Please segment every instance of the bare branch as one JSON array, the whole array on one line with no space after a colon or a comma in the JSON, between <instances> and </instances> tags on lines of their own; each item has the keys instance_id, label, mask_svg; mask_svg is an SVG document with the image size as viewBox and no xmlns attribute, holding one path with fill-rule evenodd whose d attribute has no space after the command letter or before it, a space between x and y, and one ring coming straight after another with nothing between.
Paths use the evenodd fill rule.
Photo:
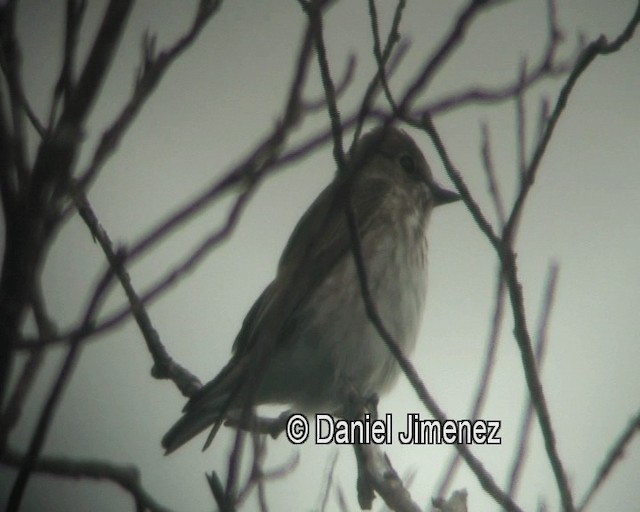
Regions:
<instances>
[{"instance_id":1,"label":"bare branch","mask_svg":"<svg viewBox=\"0 0 640 512\"><path fill-rule=\"evenodd\" d=\"M155 500L141 485L139 470L133 466L120 466L107 462L95 460L76 460L64 458L48 457L42 457L34 464L33 471L37 473L58 477L94 480L106 480L114 483L129 493L137 504L153 512L168 512L169 509L159 504ZM0 456L0 462L9 466L18 467L22 465L26 455L7 449Z\"/></svg>"},{"instance_id":2,"label":"bare branch","mask_svg":"<svg viewBox=\"0 0 640 512\"><path fill-rule=\"evenodd\" d=\"M514 322L514 335L520 350L523 368L531 399L536 411L544 440L547 453L558 487L562 503L565 510L570 512L574 510L573 500L564 468L556 447L555 435L551 423L551 419L539 375L533 350L525 313L523 292L517 272L516 257L513 249L505 247L499 253L503 269L503 273L509 293Z\"/></svg>"},{"instance_id":3,"label":"bare branch","mask_svg":"<svg viewBox=\"0 0 640 512\"><path fill-rule=\"evenodd\" d=\"M351 83L352 83L356 66L356 58L354 55L350 55L345 65L345 70L342 77L336 86L336 96L341 97ZM326 108L326 100L324 96L311 100L305 100L303 103L302 108L305 112L310 113Z\"/></svg>"},{"instance_id":4,"label":"bare branch","mask_svg":"<svg viewBox=\"0 0 640 512\"><path fill-rule=\"evenodd\" d=\"M588 490L578 506L577 510L581 512L587 508L591 500L605 481L617 463L621 461L624 455L624 451L635 435L640 434L640 410L629 423L628 427L623 431L617 441L613 444L605 458Z\"/></svg>"},{"instance_id":5,"label":"bare branch","mask_svg":"<svg viewBox=\"0 0 640 512\"><path fill-rule=\"evenodd\" d=\"M524 178L526 171L526 121L525 94L526 90L522 85L525 79L527 71L527 64L526 59L522 59L520 74L520 86L515 96L516 114L516 140L517 162L518 168L520 175L520 179Z\"/></svg>"},{"instance_id":6,"label":"bare branch","mask_svg":"<svg viewBox=\"0 0 640 512\"><path fill-rule=\"evenodd\" d=\"M13 512L19 510L26 486L40 454L46 438L52 419L65 387L71 376L80 353L80 349L85 336L85 331L89 329L102 304L109 283L113 274L108 270L100 281L87 307L81 329L77 337L71 340L64 361L52 386L38 421L11 492L7 506L7 512Z\"/></svg>"},{"instance_id":7,"label":"bare branch","mask_svg":"<svg viewBox=\"0 0 640 512\"><path fill-rule=\"evenodd\" d=\"M331 457L329 464L328 470L325 472L325 476L323 480L323 484L321 488L320 497L321 497L320 502L321 504L319 508L319 512L325 512L330 494L333 481L333 477L338 458L339 453L336 449Z\"/></svg>"},{"instance_id":8,"label":"bare branch","mask_svg":"<svg viewBox=\"0 0 640 512\"><path fill-rule=\"evenodd\" d=\"M359 454L358 458L362 461L362 467L366 472L366 479L383 499L388 507L395 511L412 512L418 512L422 510L420 506L413 502L409 493L405 488L403 483L392 466L387 456L383 454L378 445L372 444L354 444L354 448ZM372 504L360 501L361 507L370 509Z\"/></svg>"},{"instance_id":9,"label":"bare branch","mask_svg":"<svg viewBox=\"0 0 640 512\"><path fill-rule=\"evenodd\" d=\"M612 43L608 43L603 35L588 45L582 52L569 76L561 90L552 113L549 119L543 136L537 145L532 158L526 170L526 174L523 181L523 185L515 202L503 232L503 239L509 243L515 226L520 216L529 192L535 181L540 163L559 119L565 108L575 85L582 74L599 55L607 55L619 51L632 37L640 21L640 2L634 14L622 32Z\"/></svg>"},{"instance_id":10,"label":"bare branch","mask_svg":"<svg viewBox=\"0 0 640 512\"><path fill-rule=\"evenodd\" d=\"M312 47L310 34L307 29L303 38L285 108L283 117L271 134L253 151L247 159L206 190L199 196L161 222L130 249L128 258L129 262L143 253L165 236L191 218L227 190L246 181L258 181L276 160L277 156L292 128L300 121L301 113L301 95L306 78L310 53Z\"/></svg>"},{"instance_id":11,"label":"bare branch","mask_svg":"<svg viewBox=\"0 0 640 512\"><path fill-rule=\"evenodd\" d=\"M574 509L571 494L563 467L555 446L555 438L551 425L550 418L537 372L524 312L522 290L518 278L514 252L510 247L517 222L525 200L534 180L539 163L556 124L566 104L569 95L579 76L597 55L617 51L624 43L630 39L640 19L640 3L637 11L621 35L610 46L602 37L587 47L569 77L559 96L556 106L547 126L544 136L538 145L523 181L521 189L503 231L502 240L497 239L492 230L469 195L460 177L448 160L444 148L432 124L428 118L425 124L445 164L446 170L460 192L478 225L498 252L510 295L515 325L515 336L521 351L524 371L531 396L537 412L547 451L558 485L564 508L569 511Z\"/></svg>"},{"instance_id":12,"label":"bare branch","mask_svg":"<svg viewBox=\"0 0 640 512\"><path fill-rule=\"evenodd\" d=\"M490 242L497 251L501 251L501 241L495 233L493 227L485 217L476 201L471 194L462 176L453 164L435 126L430 118L427 117L422 119L422 128L430 137L442 161L448 175L455 185L462 198L482 232L485 234Z\"/></svg>"},{"instance_id":13,"label":"bare branch","mask_svg":"<svg viewBox=\"0 0 640 512\"><path fill-rule=\"evenodd\" d=\"M548 0L547 44L545 50L529 72L521 72L512 82L495 87L473 87L457 92L451 93L414 110L414 116L421 117L425 116L434 117L464 107L477 104L484 104L491 105L512 99L530 89L536 84L544 80L563 76L573 69L579 53L583 48L582 42L578 41L576 56L571 57L556 63L556 54L560 44L564 38L563 32L558 25L554 0Z\"/></svg>"},{"instance_id":14,"label":"bare branch","mask_svg":"<svg viewBox=\"0 0 640 512\"><path fill-rule=\"evenodd\" d=\"M235 186L241 186L245 189L239 194L224 226L205 239L180 265L161 278L144 293L140 297L141 304L146 304L168 288L200 262L208 252L227 236L234 228L245 205L254 189L278 160L278 154L292 128L299 122L301 113L301 95L307 73L309 57L312 48L310 33L308 29L304 36L285 109L283 119L274 130L255 150L247 159L200 195L171 215L139 240L122 258L120 265L130 263L208 205L226 191ZM114 327L129 317L132 309L127 305L103 321L100 325L91 327L91 333L83 332L83 336L94 335ZM69 332L47 339L15 345L16 349L34 350L39 346L63 341L77 335L82 328L72 328ZM289 164L302 155L298 155L285 163Z\"/></svg>"},{"instance_id":15,"label":"bare branch","mask_svg":"<svg viewBox=\"0 0 640 512\"><path fill-rule=\"evenodd\" d=\"M20 46L15 34L16 10L16 2L8 2L0 8L0 27L2 34L0 41L0 66L8 86L12 124L12 133L9 138L12 157L16 174L14 179L20 187L24 187L28 177L25 141L24 116L26 112L32 112L24 95L24 90L22 84Z\"/></svg>"},{"instance_id":16,"label":"bare branch","mask_svg":"<svg viewBox=\"0 0 640 512\"><path fill-rule=\"evenodd\" d=\"M350 234L351 250L354 259L362 296L367 316L395 358L422 402L437 420L444 421L446 417L429 393L413 366L403 353L381 320L370 292L355 216L350 200L345 200L344 205ZM321 10L305 4L305 9L312 25L318 60L327 99L327 103L332 127L334 146L334 156L340 173L344 176L349 176L347 165L358 165L352 161L347 164L342 146L342 138L340 118L335 99L335 92L330 75L322 34ZM506 509L511 511L520 510L517 506L495 483L491 476L471 453L466 445L456 444L457 448L486 491ZM476 9L471 5L460 17L468 16ZM458 22L458 30L465 26L467 20ZM449 48L453 43L455 36L447 39ZM345 198L351 198L347 188Z\"/></svg>"},{"instance_id":17,"label":"bare branch","mask_svg":"<svg viewBox=\"0 0 640 512\"><path fill-rule=\"evenodd\" d=\"M466 490L459 490L453 492L449 499L445 501L444 497L432 500L434 508L434 512L467 512L467 494Z\"/></svg>"},{"instance_id":18,"label":"bare branch","mask_svg":"<svg viewBox=\"0 0 640 512\"><path fill-rule=\"evenodd\" d=\"M535 355L538 368L542 368L547 342L547 332L549 320L555 294L558 272L558 265L552 264L549 269L549 273L542 306L542 313L538 323L538 330L536 338L536 342ZM520 474L525 460L531 428L532 426L534 408L531 400L529 397L523 416L522 425L520 431L520 436L507 488L508 496L515 497Z\"/></svg>"},{"instance_id":19,"label":"bare branch","mask_svg":"<svg viewBox=\"0 0 640 512\"><path fill-rule=\"evenodd\" d=\"M78 36L83 16L86 10L86 0L67 0L65 23L65 27L64 56L59 78L54 91L54 98L51 109L49 125L53 126L55 119L55 113L57 109L58 98L63 98L65 105L69 103L73 95L75 85L74 70L75 60L78 41Z\"/></svg>"},{"instance_id":20,"label":"bare branch","mask_svg":"<svg viewBox=\"0 0 640 512\"><path fill-rule=\"evenodd\" d=\"M393 45L400 37L398 30L401 19L406 3L404 0L399 0L397 4L391 29L388 36L384 51L382 51L378 25L377 10L375 0L369 0L369 12L371 23L371 29L374 40L374 47L373 51L378 65L378 73L375 80L379 80L385 93L387 100L393 111L398 110L390 90L385 69L386 62L389 57ZM360 135L357 131L355 139Z\"/></svg>"},{"instance_id":21,"label":"bare branch","mask_svg":"<svg viewBox=\"0 0 640 512\"><path fill-rule=\"evenodd\" d=\"M89 229L94 239L97 240L104 253L112 271L117 277L129 301L130 307L154 361L152 374L155 378L172 380L184 396L190 396L201 387L200 381L187 370L172 359L161 342L158 334L153 326L143 303L134 289L129 275L122 261L122 254L117 254L113 249L112 243L106 231L99 222L88 201L80 192L75 192L74 198L79 214Z\"/></svg>"},{"instance_id":22,"label":"bare branch","mask_svg":"<svg viewBox=\"0 0 640 512\"><path fill-rule=\"evenodd\" d=\"M418 76L413 80L407 90L402 96L402 100L398 103L398 107L394 111L398 116L404 119L410 110L411 104L417 95L425 89L437 70L446 60L452 53L462 40L470 24L482 10L499 3L502 0L471 0L457 17L453 26L447 33L444 39L437 47L434 53L426 62Z\"/></svg>"},{"instance_id":23,"label":"bare branch","mask_svg":"<svg viewBox=\"0 0 640 512\"><path fill-rule=\"evenodd\" d=\"M95 178L104 163L117 148L122 138L144 104L161 80L168 69L177 59L197 38L204 27L217 11L222 2L218 0L201 0L190 28L176 43L156 56L153 47L150 43L153 39L148 36L143 40L143 60L136 81L133 94L125 106L115 120L103 134L99 144L94 153L91 162L78 179L80 189L84 191Z\"/></svg>"},{"instance_id":24,"label":"bare branch","mask_svg":"<svg viewBox=\"0 0 640 512\"><path fill-rule=\"evenodd\" d=\"M374 42L374 54L378 67L378 71L369 84L364 94L357 116L357 121L350 150L354 151L356 143L360 136L366 118L370 116L373 105L381 86L387 96L391 99L391 94L388 88L388 79L396 70L409 47L409 43L400 39L399 28L406 2L401 0L397 3L392 24L387 37L384 50L380 49L381 45L375 4L375 0L370 0L370 15L372 31ZM349 124L345 122L343 128ZM381 118L389 117L385 115Z\"/></svg>"},{"instance_id":25,"label":"bare branch","mask_svg":"<svg viewBox=\"0 0 640 512\"><path fill-rule=\"evenodd\" d=\"M75 126L82 126L91 106L95 100L109 68L125 26L128 15L133 4L133 0L110 0L97 35L84 67L61 116L60 127Z\"/></svg>"},{"instance_id":26,"label":"bare branch","mask_svg":"<svg viewBox=\"0 0 640 512\"><path fill-rule=\"evenodd\" d=\"M39 147L33 168L31 185L29 192L33 202L49 206L52 197L56 198L66 192L66 186L69 180L82 137L85 122L90 110L96 99L101 86L106 76L125 26L133 0L110 0L93 45L77 84L67 102L56 126L52 129L49 137L45 138Z\"/></svg>"},{"instance_id":27,"label":"bare branch","mask_svg":"<svg viewBox=\"0 0 640 512\"><path fill-rule=\"evenodd\" d=\"M487 397L487 391L493 372L498 345L499 337L503 316L505 293L504 281L499 271L498 276L495 295L495 303L490 330L486 346L485 360L480 378L471 412L468 417L475 421L479 417ZM440 498L444 498L453 480L461 459L460 453L456 452L453 456L446 470L436 493L436 497Z\"/></svg>"},{"instance_id":28,"label":"bare branch","mask_svg":"<svg viewBox=\"0 0 640 512\"><path fill-rule=\"evenodd\" d=\"M39 369L44 359L44 351L40 350L29 354L16 383L11 396L7 399L7 403L2 411L2 420L0 424L0 446L5 446L8 435L17 424L22 414L23 406L29 393L32 388Z\"/></svg>"},{"instance_id":29,"label":"bare branch","mask_svg":"<svg viewBox=\"0 0 640 512\"><path fill-rule=\"evenodd\" d=\"M261 510L267 510L265 491L265 482L281 479L292 473L299 463L299 454L295 453L289 460L278 466L271 469L265 470L263 466L266 453L266 447L265 438L257 432L253 432L252 436L253 446L253 459L251 471L243 488L239 491L236 504L240 505L246 500L253 488L257 487L258 495L258 500Z\"/></svg>"},{"instance_id":30,"label":"bare branch","mask_svg":"<svg viewBox=\"0 0 640 512\"><path fill-rule=\"evenodd\" d=\"M504 204L497 179L492 157L489 130L487 125L483 124L481 129L482 135L482 153L483 167L487 179L489 192L491 196L500 228L502 229L506 221L506 216Z\"/></svg>"},{"instance_id":31,"label":"bare branch","mask_svg":"<svg viewBox=\"0 0 640 512\"><path fill-rule=\"evenodd\" d=\"M229 512L235 510L235 507L232 505L227 505L225 502L224 490L222 484L218 475L214 470L211 474L205 474L207 481L213 497L219 509L224 512Z\"/></svg>"},{"instance_id":32,"label":"bare branch","mask_svg":"<svg viewBox=\"0 0 640 512\"><path fill-rule=\"evenodd\" d=\"M8 435L18 422L22 414L22 410L28 395L31 390L44 358L44 349L30 353L27 360L24 364L22 371L14 387L13 393L2 410L2 415L0 419L0 446L5 446ZM56 326L49 316L46 310L41 284L38 282L34 287L31 297L31 304L33 313L40 336L45 337L52 336L56 330Z\"/></svg>"},{"instance_id":33,"label":"bare branch","mask_svg":"<svg viewBox=\"0 0 640 512\"><path fill-rule=\"evenodd\" d=\"M512 242L515 229L529 192L535 180L537 169L557 122L567 103L570 94L580 75L598 55L603 55L617 51L630 39L640 20L640 2L635 14L621 35L612 44L607 44L605 38L601 37L586 48L567 80L561 91L543 137L538 145L524 177L521 188L503 232L504 247L499 253L510 294L515 326L514 332L521 352L525 374L531 397L537 413L547 452L557 483L564 509L568 511L574 510L573 500L562 463L556 449L555 436L552 429L550 417L537 371L524 311L522 289L518 278L514 251L509 248Z\"/></svg>"}]
</instances>

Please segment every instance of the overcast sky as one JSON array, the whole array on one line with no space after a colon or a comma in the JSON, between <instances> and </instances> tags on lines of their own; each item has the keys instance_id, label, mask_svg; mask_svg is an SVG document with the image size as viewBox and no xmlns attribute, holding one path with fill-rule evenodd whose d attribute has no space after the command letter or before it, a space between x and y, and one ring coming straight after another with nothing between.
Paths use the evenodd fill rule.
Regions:
<instances>
[{"instance_id":1,"label":"overcast sky","mask_svg":"<svg viewBox=\"0 0 640 512\"><path fill-rule=\"evenodd\" d=\"M517 250L526 309L534 333L550 263L559 264L559 280L548 332L549 345L541 376L560 452L576 500L584 494L608 448L640 407L640 271L640 35L619 53L596 61L580 79L545 156L521 224ZM102 223L116 243L129 244L239 161L272 127L282 112L305 19L296 1L226 2L196 43L170 71L91 190L90 199ZM148 493L171 509L202 511L213 509L203 472L224 472L233 432L224 428L208 451L201 453L203 435L170 456L164 458L159 439L178 416L185 401L172 384L150 377L151 359L133 321L87 345L56 415L43 453L138 465ZM215 376L229 357L233 340L252 302L273 277L277 261L294 224L335 172L330 147L266 181L252 200L233 235L186 279L148 308L152 320L171 356L205 381ZM496 258L462 203L437 209L429 227L429 282L426 315L412 361L448 417L467 418L481 368L493 305ZM474 84L497 85L516 78L523 57L532 66L545 47L547 2L509 2L478 18L462 44L421 97L419 104ZM467 108L435 120L452 159L483 208L493 220L480 155L480 123L490 127L494 161L506 201L512 201L516 173L515 108L513 102L499 106ZM96 140L130 95L143 31L157 33L159 49L176 39L188 26L192 10L176 0L138 1L101 96L92 113L79 166L86 164ZM351 509L357 509L354 454L350 447L315 446L310 442L295 448L283 438L268 441L267 469L300 454L299 468L284 480L268 483L267 498L272 510L319 508L322 478L335 451L339 452L335 476ZM104 268L104 257L77 217L62 231L51 250L43 278L51 315L64 327L77 321L95 278ZM64 17L63 1L23 0L18 7L18 33L23 46L25 89L36 111L45 118L60 63ZM502 446L471 447L501 486L505 484L517 439L525 390L522 368L509 313L502 329L496 371L482 418L502 420ZM324 25L334 77L340 76L351 53L357 57L356 77L339 106L350 112L374 70L366 2L349 1L331 8ZM133 507L129 496L109 483L87 483L31 477L23 509L116 511ZM406 9L400 33L411 41L411 48L391 86L400 92L451 25L462 2L413 2ZM602 33L615 38L633 12L634 1L560 0L557 15L566 36L559 56L571 56L580 32L590 41ZM141 289L174 265L223 219L229 201L222 201L130 269L134 285ZM400 476L415 473L411 493L426 508L453 450L439 446L402 446L396 443L384 447ZM593 503L592 510L633 510L640 501L640 442L634 442ZM544 502L555 511L559 502L553 476L536 426L517 501L527 511ZM60 363L61 350L53 351L12 443L23 448L29 440L46 388ZM378 406L401 425L409 412L430 417L403 378ZM469 470L461 469L452 488L468 490L469 511L496 509ZM561 82L548 81L527 96L527 130L530 150L542 93L554 103ZM79 44L84 57L106 2L90 2ZM427 135L410 131L424 152L439 182L452 187ZM294 139L326 125L328 116L323 111L304 123ZM305 94L311 99L322 92L315 68ZM8 491L14 474L1 467L0 496ZM391 14L380 1L381 27L387 30ZM122 293L114 293L107 306L122 304ZM329 497L329 510L338 509L335 489ZM253 495L244 509L258 508Z\"/></svg>"}]
</instances>

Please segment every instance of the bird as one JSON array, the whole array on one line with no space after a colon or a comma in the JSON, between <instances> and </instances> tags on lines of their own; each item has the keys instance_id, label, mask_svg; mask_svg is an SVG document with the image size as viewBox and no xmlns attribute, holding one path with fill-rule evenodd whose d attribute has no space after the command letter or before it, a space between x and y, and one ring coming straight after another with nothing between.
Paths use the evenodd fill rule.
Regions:
<instances>
[{"instance_id":1,"label":"bird","mask_svg":"<svg viewBox=\"0 0 640 512\"><path fill-rule=\"evenodd\" d=\"M404 354L409 355L415 346L424 309L427 290L427 225L434 207L460 200L459 195L438 185L420 148L407 132L392 126L378 126L359 138L347 161L346 170L338 170L333 180L319 195L297 223L280 258L275 278L264 290L248 312L234 342L231 358L215 378L200 388L185 405L182 415L161 440L167 455L206 429L214 426L203 449L207 447L225 415L242 410L246 405L285 404L297 411L339 413L350 390L362 397L375 397L391 388L400 372L397 362L367 314L354 256L345 200L351 203L370 295L383 324Z\"/></svg>"}]
</instances>

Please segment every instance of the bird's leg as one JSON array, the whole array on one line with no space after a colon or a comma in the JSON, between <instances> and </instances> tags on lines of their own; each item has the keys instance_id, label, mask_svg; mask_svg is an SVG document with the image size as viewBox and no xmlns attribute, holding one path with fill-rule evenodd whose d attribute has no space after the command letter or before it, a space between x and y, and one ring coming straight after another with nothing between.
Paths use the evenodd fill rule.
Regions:
<instances>
[{"instance_id":1,"label":"bird's leg","mask_svg":"<svg viewBox=\"0 0 640 512\"><path fill-rule=\"evenodd\" d=\"M377 407L379 402L379 397L377 393L373 392L365 398L365 407L370 413L372 420L378 420L378 411Z\"/></svg>"},{"instance_id":2,"label":"bird's leg","mask_svg":"<svg viewBox=\"0 0 640 512\"><path fill-rule=\"evenodd\" d=\"M365 395L347 378L342 382L341 391L338 395L342 397L340 408L336 410L335 415L348 419L359 419L363 418L365 413L369 413L373 419L377 419L377 405L379 401L378 395L375 392Z\"/></svg>"}]
</instances>

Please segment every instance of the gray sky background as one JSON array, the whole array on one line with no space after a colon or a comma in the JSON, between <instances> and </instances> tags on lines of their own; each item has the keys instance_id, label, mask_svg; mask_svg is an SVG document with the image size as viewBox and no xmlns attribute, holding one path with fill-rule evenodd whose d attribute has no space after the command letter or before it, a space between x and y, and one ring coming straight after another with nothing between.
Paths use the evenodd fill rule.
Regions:
<instances>
[{"instance_id":1,"label":"gray sky background","mask_svg":"<svg viewBox=\"0 0 640 512\"><path fill-rule=\"evenodd\" d=\"M535 329L550 262L559 263L559 279L542 379L561 455L576 498L583 496L608 448L639 408L640 201L640 35L618 54L597 60L581 78L547 152L523 218L516 248L531 331ZM272 127L283 107L305 19L296 1L227 2L196 43L169 72L90 192L93 207L114 241L127 245L234 165ZM150 378L151 359L136 327L132 323L87 345L50 430L44 453L137 464L146 490L171 509L204 511L213 509L203 472L224 472L233 432L224 428L210 449L202 454L203 435L167 458L161 453L160 438L178 416L184 401L172 384ZM277 260L295 223L335 171L329 147L266 181L250 204L234 234L193 273L149 308L151 319L172 356L207 382L228 360L233 340L250 305L274 275ZM412 361L447 415L458 420L467 417L479 374L493 306L496 260L490 247L462 204L436 210L429 229L430 277L426 317ZM473 84L498 85L517 76L521 58L535 63L546 42L546 2L511 2L481 16L421 100L434 99ZM506 200L512 201L516 170L514 104L468 108L435 120L452 159L486 212L491 211L480 156L480 122L489 123L495 163ZM188 26L194 2L138 1L101 98L93 110L79 167L86 162L103 128L112 120L130 93L142 34L147 29L157 34L159 49L170 43ZM50 251L43 281L51 313L64 327L78 320L95 277L104 269L104 257L80 220L71 220ZM25 89L37 112L44 118L60 63L64 1L23 0L19 5L19 33L23 42ZM525 388L519 354L507 314L484 418L502 420L502 446L472 447L499 484L505 483L519 429ZM329 12L324 26L334 77L340 77L350 53L358 58L354 83L339 104L347 112L361 95L374 69L366 2L342 2ZM299 467L290 477L267 485L267 498L273 510L319 508L322 477L336 448L307 443L295 448L284 437L268 443L267 469L300 454ZM119 510L132 508L130 497L109 483L82 483L33 477L29 484L24 510ZM461 2L408 2L401 31L413 44L391 86L399 92L449 28ZM615 37L633 13L634 1L559 0L558 19L567 36L560 54L571 55L580 31L590 40L602 33ZM176 263L224 217L227 200L203 214L130 270L139 290ZM384 448L400 475L416 472L411 491L415 500L427 506L453 450L438 446L401 446L396 443ZM592 510L633 510L639 504L640 444L636 439L593 503ZM543 502L556 511L558 496L539 432L536 426L517 502L530 511ZM58 367L62 351L56 349L48 361L26 415L11 440L16 446L26 446L47 388ZM380 401L380 413L391 412L399 426L411 411L429 416L403 379ZM353 449L340 447L335 476L352 510L357 508ZM469 511L497 509L468 469L462 468L452 488L469 490ZM558 83L546 82L528 96L528 141L533 139L540 94L557 95ZM80 41L84 56L106 2L90 2ZM451 186L427 136L412 131L440 182ZM324 111L305 122L297 137L327 124ZM8 491L14 474L0 467L0 496ZM309 98L322 94L316 68L306 90ZM386 31L391 15L380 5L381 26ZM111 308L123 303L119 291L108 301ZM329 510L337 509L335 490L329 498ZM254 495L244 508L257 509Z\"/></svg>"}]
</instances>

